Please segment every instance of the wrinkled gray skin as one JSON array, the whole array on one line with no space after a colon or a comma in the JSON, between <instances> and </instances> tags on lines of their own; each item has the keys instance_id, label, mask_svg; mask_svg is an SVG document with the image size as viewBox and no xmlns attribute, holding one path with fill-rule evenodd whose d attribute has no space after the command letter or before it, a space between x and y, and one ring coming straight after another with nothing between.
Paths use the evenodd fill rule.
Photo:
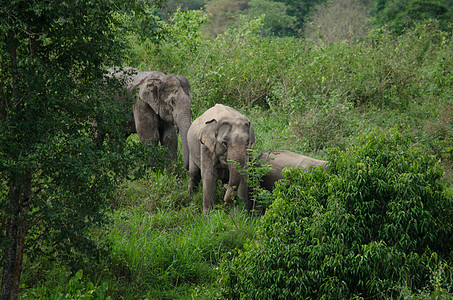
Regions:
<instances>
[{"instance_id":1,"label":"wrinkled gray skin","mask_svg":"<svg viewBox=\"0 0 453 300\"><path fill-rule=\"evenodd\" d=\"M270 191L274 189L276 181L283 179L282 172L283 168L301 168L306 170L310 167L315 166L325 166L329 161L320 160L316 159L293 152L284 150L278 150L280 151L266 152L260 155L258 159L263 164L267 164L272 166L272 170L266 175L262 179L261 183L261 187Z\"/></svg>"},{"instance_id":2,"label":"wrinkled gray skin","mask_svg":"<svg viewBox=\"0 0 453 300\"><path fill-rule=\"evenodd\" d=\"M203 187L203 214L206 215L211 208L215 200L218 179L224 183L228 183L228 187L224 197L224 201L229 201L234 190L237 190L238 196L246 202L246 207L249 211L253 207L253 203L248 198L247 175L239 173L239 169L244 167L249 160L248 149L252 148L255 142L255 137L253 128L249 119L237 111L231 108L220 104L216 104L193 122L189 129L187 137L190 151L189 166L190 181L189 182L189 191L192 192L196 190L201 178Z\"/></svg>"},{"instance_id":3,"label":"wrinkled gray skin","mask_svg":"<svg viewBox=\"0 0 453 300\"><path fill-rule=\"evenodd\" d=\"M168 147L170 154L170 158L175 161L177 156L178 141L177 132L181 133L184 168L188 170L189 152L187 142L187 133L191 124L190 105L192 97L190 93L190 84L186 76L166 75L163 73L155 71L142 71L138 69L126 67L121 69L117 68L112 68L108 70L108 74L124 81L126 85L125 93L119 97L124 102L125 97L135 97L136 100L133 106L133 124L126 125L131 133L136 132L143 143L151 143L156 146L160 142L162 146Z\"/></svg>"}]
</instances>

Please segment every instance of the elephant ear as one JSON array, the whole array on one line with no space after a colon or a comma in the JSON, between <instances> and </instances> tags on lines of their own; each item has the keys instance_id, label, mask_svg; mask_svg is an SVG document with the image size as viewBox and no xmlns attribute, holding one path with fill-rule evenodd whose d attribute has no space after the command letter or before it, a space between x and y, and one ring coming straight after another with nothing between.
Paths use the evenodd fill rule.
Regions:
<instances>
[{"instance_id":1,"label":"elephant ear","mask_svg":"<svg viewBox=\"0 0 453 300\"><path fill-rule=\"evenodd\" d=\"M158 92L160 99L172 108L176 107L175 106L175 100L177 95L180 88L180 83L176 76L172 75L168 75L163 78L161 83L158 88Z\"/></svg>"},{"instance_id":2,"label":"elephant ear","mask_svg":"<svg viewBox=\"0 0 453 300\"><path fill-rule=\"evenodd\" d=\"M140 86L139 94L140 98L141 99L151 106L151 107L158 116L160 109L159 97L160 99L159 88L161 84L161 80L156 78L149 78L147 77Z\"/></svg>"},{"instance_id":3,"label":"elephant ear","mask_svg":"<svg viewBox=\"0 0 453 300\"><path fill-rule=\"evenodd\" d=\"M214 153L216 143L216 139L217 121L214 119L211 120L206 122L205 124L200 131L199 135L199 139L201 143L207 147L211 153Z\"/></svg>"},{"instance_id":4,"label":"elephant ear","mask_svg":"<svg viewBox=\"0 0 453 300\"><path fill-rule=\"evenodd\" d=\"M248 143L247 148L253 148L253 147L255 143L255 136L253 127L250 121L249 124L249 145Z\"/></svg>"},{"instance_id":5,"label":"elephant ear","mask_svg":"<svg viewBox=\"0 0 453 300\"><path fill-rule=\"evenodd\" d=\"M190 95L190 83L186 76L178 75L177 77L180 82L181 85L184 91L187 95Z\"/></svg>"},{"instance_id":6,"label":"elephant ear","mask_svg":"<svg viewBox=\"0 0 453 300\"><path fill-rule=\"evenodd\" d=\"M128 85L128 90L132 91L135 89L139 89L138 94L140 99L150 105L156 114L159 114L159 110L160 106L159 101L159 87L161 83L161 79L159 78L160 74L156 72L151 72L151 74L145 74L145 77L139 78L133 82Z\"/></svg>"}]
</instances>

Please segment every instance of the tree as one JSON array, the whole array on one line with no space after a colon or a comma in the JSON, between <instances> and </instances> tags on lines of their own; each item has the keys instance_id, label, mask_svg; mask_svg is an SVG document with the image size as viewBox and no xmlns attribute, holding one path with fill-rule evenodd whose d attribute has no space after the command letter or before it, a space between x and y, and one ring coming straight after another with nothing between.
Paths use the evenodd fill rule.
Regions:
<instances>
[{"instance_id":1,"label":"tree","mask_svg":"<svg viewBox=\"0 0 453 300\"><path fill-rule=\"evenodd\" d=\"M236 22L239 18L240 13L248 7L249 0L241 0L237 1L229 0L208 0L205 6L205 10L209 18L209 22L207 23L208 33L213 36L216 36L223 33L227 30L229 25Z\"/></svg>"},{"instance_id":2,"label":"tree","mask_svg":"<svg viewBox=\"0 0 453 300\"><path fill-rule=\"evenodd\" d=\"M166 3L165 7L162 9L162 13L165 15L171 14L179 8L185 10L198 10L202 9L206 1L202 0L168 0Z\"/></svg>"},{"instance_id":3,"label":"tree","mask_svg":"<svg viewBox=\"0 0 453 300\"><path fill-rule=\"evenodd\" d=\"M327 4L322 4L316 7L305 25L305 35L315 40L322 42L330 42L346 40L352 41L359 39L367 34L370 28L370 20L368 15L366 6L356 0L340 0Z\"/></svg>"},{"instance_id":4,"label":"tree","mask_svg":"<svg viewBox=\"0 0 453 300\"><path fill-rule=\"evenodd\" d=\"M446 5L441 2L436 0L416 0L412 1L408 0L380 0L377 5L376 10L376 23L380 26L387 25L395 34L401 34L405 29L413 27L415 23L428 19L434 19L438 21L440 29L447 30L453 19L453 14Z\"/></svg>"},{"instance_id":5,"label":"tree","mask_svg":"<svg viewBox=\"0 0 453 300\"><path fill-rule=\"evenodd\" d=\"M103 79L103 73L107 66L119 64L124 45L116 38L115 29L118 25L113 15L118 12L128 12L143 7L141 2L132 0L64 1L50 1L2 0L0 8L0 182L2 189L0 201L0 229L2 273L1 299L17 299L23 255L36 250L72 261L74 267L84 259L98 255L102 249L102 245L96 245L87 234L91 226L102 224L105 220L104 214L108 208L108 202L119 180L127 174L128 156L124 153L126 145L119 124L125 121L124 107L112 100L112 88ZM106 133L104 143L98 143L94 136Z\"/></svg>"},{"instance_id":6,"label":"tree","mask_svg":"<svg viewBox=\"0 0 453 300\"><path fill-rule=\"evenodd\" d=\"M288 15L296 18L297 20L295 28L293 34L300 34L303 30L306 19L309 15L313 7L319 4L326 2L326 0L274 0L277 2L281 2L286 4L287 10Z\"/></svg>"},{"instance_id":7,"label":"tree","mask_svg":"<svg viewBox=\"0 0 453 300\"><path fill-rule=\"evenodd\" d=\"M251 0L249 4L250 6L247 15L252 18L256 18L264 14L264 24L263 28L264 34L268 35L272 34L281 35L288 35L295 30L296 17L290 16L286 13L287 9L286 4L269 0Z\"/></svg>"}]
</instances>

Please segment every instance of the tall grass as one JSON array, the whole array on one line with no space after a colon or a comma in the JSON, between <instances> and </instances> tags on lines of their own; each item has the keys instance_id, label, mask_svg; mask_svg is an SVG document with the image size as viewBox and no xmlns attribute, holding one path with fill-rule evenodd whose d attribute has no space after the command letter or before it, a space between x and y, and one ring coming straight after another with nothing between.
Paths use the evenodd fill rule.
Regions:
<instances>
[{"instance_id":1,"label":"tall grass","mask_svg":"<svg viewBox=\"0 0 453 300\"><path fill-rule=\"evenodd\" d=\"M176 209L172 208L159 208L151 212L144 205L115 211L112 224L107 235L112 244L111 256L108 265L112 278L116 278L117 282L111 284L118 287L117 292L126 298L134 299L136 295L145 295L149 298L178 298L198 286L209 289L216 283L217 267L225 253L240 249L247 239L254 237L254 221L242 211L234 210L229 213L222 210L217 210L210 214L208 218L203 217L198 206L192 205Z\"/></svg>"}]
</instances>

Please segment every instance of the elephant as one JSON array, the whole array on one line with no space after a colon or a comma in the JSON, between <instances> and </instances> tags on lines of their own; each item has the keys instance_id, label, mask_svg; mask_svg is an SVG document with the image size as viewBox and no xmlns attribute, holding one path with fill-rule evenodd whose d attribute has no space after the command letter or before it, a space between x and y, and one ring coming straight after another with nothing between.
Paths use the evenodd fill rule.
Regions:
<instances>
[{"instance_id":1,"label":"elephant","mask_svg":"<svg viewBox=\"0 0 453 300\"><path fill-rule=\"evenodd\" d=\"M262 164L266 164L271 165L272 169L269 173L262 177L261 183L261 187L267 190L272 191L275 186L275 182L283 178L282 171L285 168L301 168L306 170L314 166L327 166L328 161L316 159L293 152L285 150L280 150L276 151L261 153L257 160Z\"/></svg>"},{"instance_id":2,"label":"elephant","mask_svg":"<svg viewBox=\"0 0 453 300\"><path fill-rule=\"evenodd\" d=\"M193 122L189 129L187 136L189 148L189 192L194 192L197 188L200 181L202 179L203 193L203 215L206 216L213 204L216 197L216 191L218 179L228 184L227 190L223 200L227 202L231 199L233 191L237 191L239 197L245 201L247 210L253 209L253 203L249 199L248 195L247 174L241 171L246 165L249 159L248 149L253 148L255 141L255 136L253 127L249 119L233 108L221 104L217 104L205 112Z\"/></svg>"},{"instance_id":3,"label":"elephant","mask_svg":"<svg viewBox=\"0 0 453 300\"><path fill-rule=\"evenodd\" d=\"M178 131L180 132L182 145L184 168L188 171L189 163L189 153L187 141L187 133L191 123L190 105L192 98L190 91L190 84L188 80L185 76L177 75L167 75L161 72L155 71L144 71L134 68L127 67L125 68L112 68L108 70L108 74L118 79L123 79L126 86L124 95L119 98L124 102L124 97L136 97L132 108L133 120L133 124L127 124L130 133L137 133L141 141L146 144L151 143L156 146L160 142L162 146L168 147L170 154L170 158L175 161L177 156L178 142Z\"/></svg>"},{"instance_id":4,"label":"elephant","mask_svg":"<svg viewBox=\"0 0 453 300\"><path fill-rule=\"evenodd\" d=\"M130 115L128 122L122 125L122 128L126 137L134 133L137 133L134 118L133 109L134 108L126 104L134 102L135 97L132 90L127 88L130 83L140 74L146 73L141 70L137 68L127 67L120 68L118 67L114 67L107 70L105 77L110 79L115 78L122 87L116 92L115 96L115 100L118 101L118 100L124 105L124 109L125 113Z\"/></svg>"}]
</instances>

